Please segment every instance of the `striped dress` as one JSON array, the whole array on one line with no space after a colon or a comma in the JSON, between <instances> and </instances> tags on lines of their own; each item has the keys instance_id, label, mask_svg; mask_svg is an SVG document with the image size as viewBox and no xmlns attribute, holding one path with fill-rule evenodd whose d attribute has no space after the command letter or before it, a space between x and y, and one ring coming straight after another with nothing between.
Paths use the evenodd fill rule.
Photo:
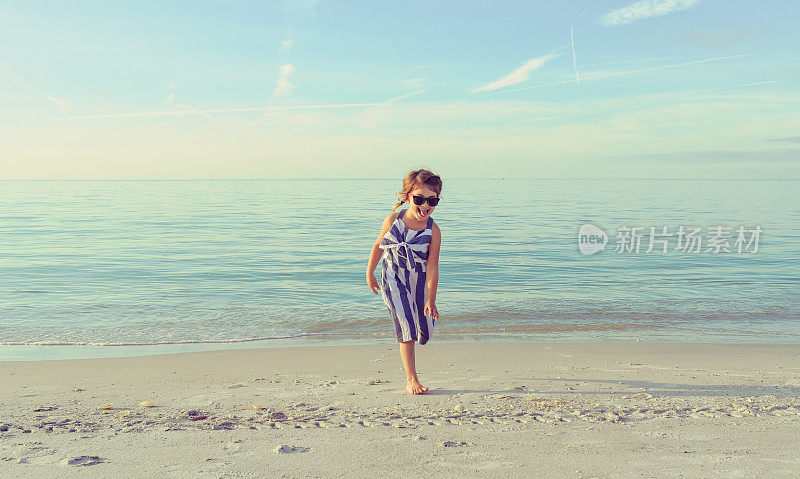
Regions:
<instances>
[{"instance_id":1,"label":"striped dress","mask_svg":"<svg viewBox=\"0 0 800 479\"><path fill-rule=\"evenodd\" d=\"M424 230L415 230L407 228L401 219L408 209L404 209L397 216L394 222L382 239L379 247L383 250L381 276L381 290L383 299L390 312L394 322L398 342L416 340L421 344L426 344L433 330L434 320L424 314L424 307L427 299L426 272L429 245L431 240L431 229L433 220L430 216Z\"/></svg>"}]
</instances>

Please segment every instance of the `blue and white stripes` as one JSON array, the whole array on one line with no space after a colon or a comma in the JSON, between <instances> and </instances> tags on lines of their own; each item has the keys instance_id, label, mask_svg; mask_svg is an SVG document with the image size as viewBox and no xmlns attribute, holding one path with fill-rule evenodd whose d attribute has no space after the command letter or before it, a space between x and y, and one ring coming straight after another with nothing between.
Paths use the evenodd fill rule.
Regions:
<instances>
[{"instance_id":1,"label":"blue and white stripes","mask_svg":"<svg viewBox=\"0 0 800 479\"><path fill-rule=\"evenodd\" d=\"M407 210L402 210L383 238L379 247L383 249L381 276L381 285L382 297L392 316L398 341L418 340L420 344L426 344L433 330L434 320L423 313L427 295L426 286L426 270L429 246L431 239L432 218L428 218L426 228L422 230L413 230L406 227L401 218Z\"/></svg>"}]
</instances>

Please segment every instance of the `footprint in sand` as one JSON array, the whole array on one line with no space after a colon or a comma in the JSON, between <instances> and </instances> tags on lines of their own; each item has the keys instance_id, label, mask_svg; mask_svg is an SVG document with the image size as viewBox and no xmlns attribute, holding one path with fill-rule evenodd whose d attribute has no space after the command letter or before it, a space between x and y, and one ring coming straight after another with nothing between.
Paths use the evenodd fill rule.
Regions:
<instances>
[{"instance_id":1,"label":"footprint in sand","mask_svg":"<svg viewBox=\"0 0 800 479\"><path fill-rule=\"evenodd\" d=\"M55 455L58 450L44 446L18 444L13 446L3 447L2 452L4 453L0 459L11 462L12 461L21 464L49 464L57 461ZM37 442L36 444L42 444Z\"/></svg>"},{"instance_id":2,"label":"footprint in sand","mask_svg":"<svg viewBox=\"0 0 800 479\"><path fill-rule=\"evenodd\" d=\"M231 453L235 453L240 451L241 447L240 442L241 444L242 440L236 440L232 442L228 442L221 448L224 450Z\"/></svg>"},{"instance_id":3,"label":"footprint in sand","mask_svg":"<svg viewBox=\"0 0 800 479\"><path fill-rule=\"evenodd\" d=\"M62 461L62 465L79 466L90 466L102 463L107 461L107 460L98 456L77 456L75 457L67 458Z\"/></svg>"},{"instance_id":4,"label":"footprint in sand","mask_svg":"<svg viewBox=\"0 0 800 479\"><path fill-rule=\"evenodd\" d=\"M52 411L58 409L56 406L40 406L32 410L35 412L41 412Z\"/></svg>"},{"instance_id":5,"label":"footprint in sand","mask_svg":"<svg viewBox=\"0 0 800 479\"><path fill-rule=\"evenodd\" d=\"M282 454L301 453L308 452L310 449L306 447L295 446L289 445L278 445L273 451L278 454Z\"/></svg>"},{"instance_id":6,"label":"footprint in sand","mask_svg":"<svg viewBox=\"0 0 800 479\"><path fill-rule=\"evenodd\" d=\"M442 443L440 443L440 446L445 447L456 447L469 446L474 445L474 444L462 441L446 441Z\"/></svg>"},{"instance_id":7,"label":"footprint in sand","mask_svg":"<svg viewBox=\"0 0 800 479\"><path fill-rule=\"evenodd\" d=\"M387 380L376 379L365 383L364 385L375 385L388 383L391 381Z\"/></svg>"},{"instance_id":8,"label":"footprint in sand","mask_svg":"<svg viewBox=\"0 0 800 479\"><path fill-rule=\"evenodd\" d=\"M185 416L189 419L195 421L203 420L208 418L208 414L202 411L196 410L190 410L185 412ZM179 416L183 415L184 413L182 410Z\"/></svg>"}]
</instances>

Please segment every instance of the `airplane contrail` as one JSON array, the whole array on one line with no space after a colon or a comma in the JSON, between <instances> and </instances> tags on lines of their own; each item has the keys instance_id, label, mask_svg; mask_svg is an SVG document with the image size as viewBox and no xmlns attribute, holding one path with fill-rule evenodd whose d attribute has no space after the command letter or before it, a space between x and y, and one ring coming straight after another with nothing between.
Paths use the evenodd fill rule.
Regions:
<instances>
[{"instance_id":1,"label":"airplane contrail","mask_svg":"<svg viewBox=\"0 0 800 479\"><path fill-rule=\"evenodd\" d=\"M580 78L577 67L575 50L574 49L574 40L573 36L574 30L574 23L571 28L571 32L570 32L572 51L573 57L573 61L576 77L577 84L578 83L580 83Z\"/></svg>"},{"instance_id":2,"label":"airplane contrail","mask_svg":"<svg viewBox=\"0 0 800 479\"><path fill-rule=\"evenodd\" d=\"M754 55L750 53L738 55L712 58L655 67L643 69L609 73L605 74L585 74L583 78L605 78L614 77L659 70L679 67L694 64L724 60ZM566 81L562 81L539 85L514 89L501 90L495 93L520 91L523 90L539 88L572 82L572 80L568 80Z\"/></svg>"},{"instance_id":3,"label":"airplane contrail","mask_svg":"<svg viewBox=\"0 0 800 479\"><path fill-rule=\"evenodd\" d=\"M574 47L574 26L575 22L589 10L585 10L576 18L571 27L570 35L572 52L573 58L574 69L575 69L577 83L580 83L580 77L578 71L576 59L576 55Z\"/></svg>"}]
</instances>

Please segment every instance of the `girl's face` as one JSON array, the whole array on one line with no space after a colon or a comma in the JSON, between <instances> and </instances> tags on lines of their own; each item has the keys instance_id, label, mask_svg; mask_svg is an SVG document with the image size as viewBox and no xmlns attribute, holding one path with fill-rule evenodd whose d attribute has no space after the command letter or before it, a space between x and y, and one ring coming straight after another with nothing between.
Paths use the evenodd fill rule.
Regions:
<instances>
[{"instance_id":1,"label":"girl's face","mask_svg":"<svg viewBox=\"0 0 800 479\"><path fill-rule=\"evenodd\" d=\"M417 186L409 194L406 200L409 203L411 212L415 218L421 221L427 221L427 219L432 213L435 207L429 205L427 201L425 201L420 205L416 205L413 200L413 196L421 196L427 198L439 196L432 190L426 186Z\"/></svg>"}]
</instances>

